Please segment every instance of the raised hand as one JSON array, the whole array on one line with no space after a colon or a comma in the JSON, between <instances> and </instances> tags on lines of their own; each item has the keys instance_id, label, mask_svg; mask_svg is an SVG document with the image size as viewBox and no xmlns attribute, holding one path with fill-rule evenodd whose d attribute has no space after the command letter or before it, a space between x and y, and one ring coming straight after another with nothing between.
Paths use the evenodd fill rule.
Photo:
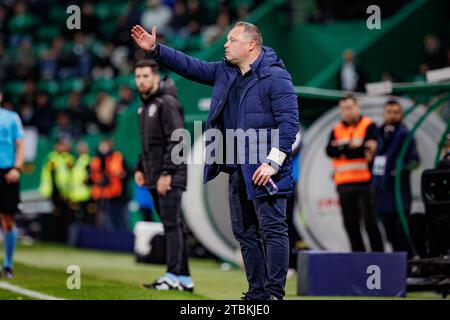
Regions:
<instances>
[{"instance_id":1,"label":"raised hand","mask_svg":"<svg viewBox=\"0 0 450 320\"><path fill-rule=\"evenodd\" d=\"M151 34L149 33L143 28L139 25L135 25L131 30L131 36L137 45L142 49L146 51L154 50L154 49L156 45L156 26L154 26L153 25Z\"/></svg>"}]
</instances>

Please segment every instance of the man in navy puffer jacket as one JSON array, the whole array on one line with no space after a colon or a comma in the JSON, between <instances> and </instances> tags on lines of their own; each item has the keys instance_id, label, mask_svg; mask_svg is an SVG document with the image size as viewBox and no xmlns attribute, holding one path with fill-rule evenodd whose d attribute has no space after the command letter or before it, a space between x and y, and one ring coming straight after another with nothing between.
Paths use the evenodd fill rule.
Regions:
<instances>
[{"instance_id":1,"label":"man in navy puffer jacket","mask_svg":"<svg viewBox=\"0 0 450 320\"><path fill-rule=\"evenodd\" d=\"M230 213L233 232L241 247L249 288L243 298L253 300L283 299L288 265L288 230L286 222L286 195L292 192L293 186L291 149L299 127L299 119L297 97L293 87L291 77L272 48L262 46L262 39L259 29L250 23L238 22L228 34L223 61L207 62L189 56L181 52L156 42L156 27L149 33L139 26L132 27L132 37L136 43L161 65L193 81L213 86L211 103L205 129L214 129L227 134L224 145L226 160L224 164L219 161L205 163L204 178L205 183L216 177L221 172L229 173L229 191ZM242 139L242 131L246 133L255 132L258 140L254 142L252 134L244 135L243 143L238 142L236 148L229 148L237 140ZM270 195L266 187L271 182L275 183L278 189L276 194ZM229 136L228 132L235 132L235 136ZM259 154L255 162L255 153Z\"/></svg>"}]
</instances>

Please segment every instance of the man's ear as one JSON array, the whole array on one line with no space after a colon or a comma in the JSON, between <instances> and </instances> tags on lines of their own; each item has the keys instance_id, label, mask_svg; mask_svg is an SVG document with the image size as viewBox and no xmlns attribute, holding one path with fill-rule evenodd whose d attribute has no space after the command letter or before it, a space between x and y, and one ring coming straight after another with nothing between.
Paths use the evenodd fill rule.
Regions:
<instances>
[{"instance_id":1,"label":"man's ear","mask_svg":"<svg viewBox=\"0 0 450 320\"><path fill-rule=\"evenodd\" d=\"M254 51L256 48L256 42L252 41L249 41L250 51Z\"/></svg>"}]
</instances>

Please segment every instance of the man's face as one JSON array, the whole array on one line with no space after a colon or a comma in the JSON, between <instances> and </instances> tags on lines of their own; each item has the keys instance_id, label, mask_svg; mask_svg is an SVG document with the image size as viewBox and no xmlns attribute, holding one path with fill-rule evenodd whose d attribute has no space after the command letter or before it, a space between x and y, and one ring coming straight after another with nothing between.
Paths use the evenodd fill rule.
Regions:
<instances>
[{"instance_id":1,"label":"man's face","mask_svg":"<svg viewBox=\"0 0 450 320\"><path fill-rule=\"evenodd\" d=\"M141 93L145 93L147 92L153 87L154 81L155 76L150 67L139 67L141 68L136 68L135 73L135 82L139 92Z\"/></svg>"},{"instance_id":2,"label":"man's face","mask_svg":"<svg viewBox=\"0 0 450 320\"><path fill-rule=\"evenodd\" d=\"M353 123L357 121L360 115L360 109L359 105L355 100L351 99L346 99L339 102L340 111L342 120L349 123Z\"/></svg>"},{"instance_id":3,"label":"man's face","mask_svg":"<svg viewBox=\"0 0 450 320\"><path fill-rule=\"evenodd\" d=\"M60 153L65 152L70 152L71 148L70 142L66 140L62 140L58 142L57 141L56 147L56 151Z\"/></svg>"},{"instance_id":4,"label":"man's face","mask_svg":"<svg viewBox=\"0 0 450 320\"><path fill-rule=\"evenodd\" d=\"M101 141L98 147L98 151L102 154L108 154L111 150L112 152L113 147L112 142L108 140L104 140L102 141Z\"/></svg>"},{"instance_id":5,"label":"man's face","mask_svg":"<svg viewBox=\"0 0 450 320\"><path fill-rule=\"evenodd\" d=\"M352 50L346 50L343 55L343 58L345 62L353 62L354 60L354 54Z\"/></svg>"},{"instance_id":6,"label":"man's face","mask_svg":"<svg viewBox=\"0 0 450 320\"><path fill-rule=\"evenodd\" d=\"M444 154L449 154L450 152L450 142L447 142L447 144L444 149Z\"/></svg>"},{"instance_id":7,"label":"man's face","mask_svg":"<svg viewBox=\"0 0 450 320\"><path fill-rule=\"evenodd\" d=\"M402 118L402 112L401 107L397 104L387 104L384 108L384 112L383 116L385 124L390 125L401 122Z\"/></svg>"},{"instance_id":8,"label":"man's face","mask_svg":"<svg viewBox=\"0 0 450 320\"><path fill-rule=\"evenodd\" d=\"M230 62L234 64L238 64L246 60L250 56L250 52L255 48L255 42L249 40L244 32L244 27L239 26L234 28L228 33L227 37L227 41L224 46L225 50L225 59Z\"/></svg>"}]
</instances>

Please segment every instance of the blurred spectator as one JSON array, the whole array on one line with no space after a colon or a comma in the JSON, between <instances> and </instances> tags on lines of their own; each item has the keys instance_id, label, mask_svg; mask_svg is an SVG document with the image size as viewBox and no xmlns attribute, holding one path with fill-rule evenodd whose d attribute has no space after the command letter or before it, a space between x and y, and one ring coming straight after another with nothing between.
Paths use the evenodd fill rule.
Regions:
<instances>
[{"instance_id":1,"label":"blurred spectator","mask_svg":"<svg viewBox=\"0 0 450 320\"><path fill-rule=\"evenodd\" d=\"M424 63L419 66L419 74L417 75L416 76L414 80L416 82L426 82L426 75L429 70L428 64Z\"/></svg>"},{"instance_id":2,"label":"blurred spectator","mask_svg":"<svg viewBox=\"0 0 450 320\"><path fill-rule=\"evenodd\" d=\"M71 188L72 190L71 195L72 207L75 211L76 216L78 220L94 223L93 217L94 216L89 207L91 195L91 189L88 185L89 179L89 163L90 165L89 147L84 141L80 141L77 145L76 149L78 154L77 158L75 159L73 167L71 171Z\"/></svg>"},{"instance_id":3,"label":"blurred spectator","mask_svg":"<svg viewBox=\"0 0 450 320\"><path fill-rule=\"evenodd\" d=\"M381 75L380 81L385 81L396 82L398 81L398 77L393 73L388 71L383 71Z\"/></svg>"},{"instance_id":4,"label":"blurred spectator","mask_svg":"<svg viewBox=\"0 0 450 320\"><path fill-rule=\"evenodd\" d=\"M0 107L1 107L8 110L12 111L16 111L13 104L9 101L7 95L0 91Z\"/></svg>"},{"instance_id":5,"label":"blurred spectator","mask_svg":"<svg viewBox=\"0 0 450 320\"><path fill-rule=\"evenodd\" d=\"M339 72L339 89L351 92L357 91L360 92L365 92L365 85L368 81L366 74L362 67L355 63L355 53L350 49L346 49L343 54L343 63L341 68Z\"/></svg>"},{"instance_id":6,"label":"blurred spectator","mask_svg":"<svg viewBox=\"0 0 450 320\"><path fill-rule=\"evenodd\" d=\"M95 115L97 124L99 128L102 133L109 133L114 130L116 124L117 110L117 104L115 100L110 96L103 91L98 94L94 108Z\"/></svg>"},{"instance_id":7,"label":"blurred spectator","mask_svg":"<svg viewBox=\"0 0 450 320\"><path fill-rule=\"evenodd\" d=\"M125 111L134 100L134 92L128 86L122 85L119 90L119 98L117 110L118 113Z\"/></svg>"},{"instance_id":8,"label":"blurred spectator","mask_svg":"<svg viewBox=\"0 0 450 320\"><path fill-rule=\"evenodd\" d=\"M39 59L40 77L43 79L50 80L55 79L57 74L58 68L58 61L63 52L64 41L62 37L58 37L53 39L51 47L42 53Z\"/></svg>"},{"instance_id":9,"label":"blurred spectator","mask_svg":"<svg viewBox=\"0 0 450 320\"><path fill-rule=\"evenodd\" d=\"M397 162L404 142L409 134L409 130L403 123L403 112L399 103L395 100L388 100L384 106L384 123L378 130L378 145L373 168L373 183L375 187L377 213L383 222L388 240L391 244L394 251L409 251L410 256L412 254L408 241L399 218L399 215L396 204L395 187L395 178L399 173L401 176L401 197L406 216L409 217L412 199L410 180L410 172L417 167L420 162L414 139L410 144L403 162L404 167L401 173L396 171Z\"/></svg>"},{"instance_id":10,"label":"blurred spectator","mask_svg":"<svg viewBox=\"0 0 450 320\"><path fill-rule=\"evenodd\" d=\"M28 103L22 103L19 105L18 112L19 114L24 127L34 127L32 120L34 116L34 106Z\"/></svg>"},{"instance_id":11,"label":"blurred spectator","mask_svg":"<svg viewBox=\"0 0 450 320\"><path fill-rule=\"evenodd\" d=\"M110 61L115 70L117 70L116 74L118 73L123 74L127 74L130 72L132 63L130 63L129 58L130 51L128 47L126 46L118 46L120 47L115 47L111 54L110 59Z\"/></svg>"},{"instance_id":12,"label":"blurred spectator","mask_svg":"<svg viewBox=\"0 0 450 320\"><path fill-rule=\"evenodd\" d=\"M90 73L92 66L92 60L91 55L89 51L89 46L90 46L88 38L85 34L81 32L77 32L74 37L74 42L72 51L78 61L78 76L83 77L88 77Z\"/></svg>"},{"instance_id":13,"label":"blurred spectator","mask_svg":"<svg viewBox=\"0 0 450 320\"><path fill-rule=\"evenodd\" d=\"M130 28L133 27L129 25L126 15L122 15L117 18L117 26L115 34L117 35L113 39L115 47L116 46L131 46L129 41L130 35Z\"/></svg>"},{"instance_id":14,"label":"blurred spectator","mask_svg":"<svg viewBox=\"0 0 450 320\"><path fill-rule=\"evenodd\" d=\"M141 25L146 29L150 31L154 25L156 26L160 33L166 33L170 22L172 17L172 11L169 7L164 4L159 0L147 0L148 7L143 13L141 17Z\"/></svg>"},{"instance_id":15,"label":"blurred spectator","mask_svg":"<svg viewBox=\"0 0 450 320\"><path fill-rule=\"evenodd\" d=\"M177 0L174 6L174 13L171 20L169 24L170 32L170 34L177 35L179 35L180 31L187 25L189 21L186 6L183 0Z\"/></svg>"},{"instance_id":16,"label":"blurred spectator","mask_svg":"<svg viewBox=\"0 0 450 320\"><path fill-rule=\"evenodd\" d=\"M80 131L75 127L69 114L67 111L62 111L60 112L59 112L56 118L56 126L54 126L52 135L58 139L65 137L73 141L77 140L80 136Z\"/></svg>"},{"instance_id":17,"label":"blurred spectator","mask_svg":"<svg viewBox=\"0 0 450 320\"><path fill-rule=\"evenodd\" d=\"M83 134L87 133L87 128L89 124L93 122L93 118L94 116L91 111L81 102L81 94L76 91L72 91L69 97L67 108L67 112L72 121L74 126L77 130Z\"/></svg>"},{"instance_id":18,"label":"blurred spectator","mask_svg":"<svg viewBox=\"0 0 450 320\"><path fill-rule=\"evenodd\" d=\"M98 30L100 23L99 19L97 18L95 14L95 10L93 4L89 2L84 2L81 9L82 20L81 25L83 32L88 35L94 35Z\"/></svg>"},{"instance_id":19,"label":"blurred spectator","mask_svg":"<svg viewBox=\"0 0 450 320\"><path fill-rule=\"evenodd\" d=\"M197 25L199 29L206 23L205 18L206 20L204 13L200 0L188 0L188 4L187 5L188 9L188 13L189 23L195 25Z\"/></svg>"},{"instance_id":20,"label":"blurred spectator","mask_svg":"<svg viewBox=\"0 0 450 320\"><path fill-rule=\"evenodd\" d=\"M18 45L22 40L30 40L30 35L32 30L35 25L35 19L32 14L29 13L26 3L23 1L18 1L14 6L14 13L13 17L9 21L8 26L8 30L11 35L9 44L14 47Z\"/></svg>"},{"instance_id":21,"label":"blurred spectator","mask_svg":"<svg viewBox=\"0 0 450 320\"><path fill-rule=\"evenodd\" d=\"M23 92L21 96L20 102L23 103L27 103L33 106L35 106L34 105L36 98L36 83L32 80L28 80L26 81L25 82Z\"/></svg>"},{"instance_id":22,"label":"blurred spectator","mask_svg":"<svg viewBox=\"0 0 450 320\"><path fill-rule=\"evenodd\" d=\"M93 79L105 78L110 79L114 77L117 73L111 60L111 57L115 48L113 43L109 42L105 44L99 53L97 58L98 60L91 73Z\"/></svg>"},{"instance_id":23,"label":"blurred spectator","mask_svg":"<svg viewBox=\"0 0 450 320\"><path fill-rule=\"evenodd\" d=\"M208 45L216 41L225 33L227 29L230 25L230 20L231 20L230 16L228 12L224 11L225 12L220 13L217 18L216 24L206 27L203 33L203 42Z\"/></svg>"},{"instance_id":24,"label":"blurred spectator","mask_svg":"<svg viewBox=\"0 0 450 320\"><path fill-rule=\"evenodd\" d=\"M48 136L51 130L54 125L55 115L53 108L49 101L49 95L41 92L36 95L36 103L34 112L31 121L33 125L37 128L40 135Z\"/></svg>"},{"instance_id":25,"label":"blurred spectator","mask_svg":"<svg viewBox=\"0 0 450 320\"><path fill-rule=\"evenodd\" d=\"M450 134L448 134L445 142L443 151L443 155L437 167L439 169L449 169L450 171Z\"/></svg>"},{"instance_id":26,"label":"blurred spectator","mask_svg":"<svg viewBox=\"0 0 450 320\"><path fill-rule=\"evenodd\" d=\"M1 4L0 5L0 43L1 43L6 40L7 35L6 18L7 12L5 7Z\"/></svg>"},{"instance_id":27,"label":"blurred spectator","mask_svg":"<svg viewBox=\"0 0 450 320\"><path fill-rule=\"evenodd\" d=\"M104 227L109 230L124 231L128 230L128 199L126 183L128 176L127 169L122 154L118 151L114 150L114 146L112 140L104 139L99 144L97 155L91 160L89 168L90 172L90 180L92 184L92 191L91 196L97 203L97 226Z\"/></svg>"},{"instance_id":28,"label":"blurred spectator","mask_svg":"<svg viewBox=\"0 0 450 320\"><path fill-rule=\"evenodd\" d=\"M429 66L430 70L441 68L445 66L447 62L446 52L441 43L441 41L434 35L430 34L424 37L424 62Z\"/></svg>"},{"instance_id":29,"label":"blurred spectator","mask_svg":"<svg viewBox=\"0 0 450 320\"><path fill-rule=\"evenodd\" d=\"M2 85L7 78L10 64L10 60L6 54L4 44L3 44L0 39L0 85Z\"/></svg>"},{"instance_id":30,"label":"blurred spectator","mask_svg":"<svg viewBox=\"0 0 450 320\"><path fill-rule=\"evenodd\" d=\"M65 46L66 42L63 37L58 37L53 40L54 49L57 55L58 63L58 70L57 75L59 79L66 79L76 77L78 73L78 60L76 56L73 52L68 50Z\"/></svg>"},{"instance_id":31,"label":"blurred spectator","mask_svg":"<svg viewBox=\"0 0 450 320\"><path fill-rule=\"evenodd\" d=\"M70 152L72 140L66 138L62 138L57 140L54 151L50 152L45 159L41 172L39 191L44 198L51 198L54 208L53 212L54 220L50 227L53 240L66 242L67 238L67 231L68 225L72 217L69 203L71 189L70 176L70 172L74 162L74 158Z\"/></svg>"},{"instance_id":32,"label":"blurred spectator","mask_svg":"<svg viewBox=\"0 0 450 320\"><path fill-rule=\"evenodd\" d=\"M239 6L237 14L237 19L238 21L242 21L247 19L250 13L250 9L248 5L244 3L243 3Z\"/></svg>"},{"instance_id":33,"label":"blurred spectator","mask_svg":"<svg viewBox=\"0 0 450 320\"><path fill-rule=\"evenodd\" d=\"M27 80L24 85L24 89L19 102L19 106L18 110L24 126L35 126L32 122L33 117L35 112L36 88L35 83L31 80Z\"/></svg>"},{"instance_id":34,"label":"blurred spectator","mask_svg":"<svg viewBox=\"0 0 450 320\"><path fill-rule=\"evenodd\" d=\"M127 18L127 22L130 27L131 27L140 23L141 17L141 11L138 9L136 0L132 0L128 2L128 6L126 14Z\"/></svg>"},{"instance_id":35,"label":"blurred spectator","mask_svg":"<svg viewBox=\"0 0 450 320\"><path fill-rule=\"evenodd\" d=\"M15 76L19 79L23 80L31 78L36 78L37 57L33 51L31 41L27 39L22 39L19 47L12 61L12 68L13 66Z\"/></svg>"}]
</instances>

